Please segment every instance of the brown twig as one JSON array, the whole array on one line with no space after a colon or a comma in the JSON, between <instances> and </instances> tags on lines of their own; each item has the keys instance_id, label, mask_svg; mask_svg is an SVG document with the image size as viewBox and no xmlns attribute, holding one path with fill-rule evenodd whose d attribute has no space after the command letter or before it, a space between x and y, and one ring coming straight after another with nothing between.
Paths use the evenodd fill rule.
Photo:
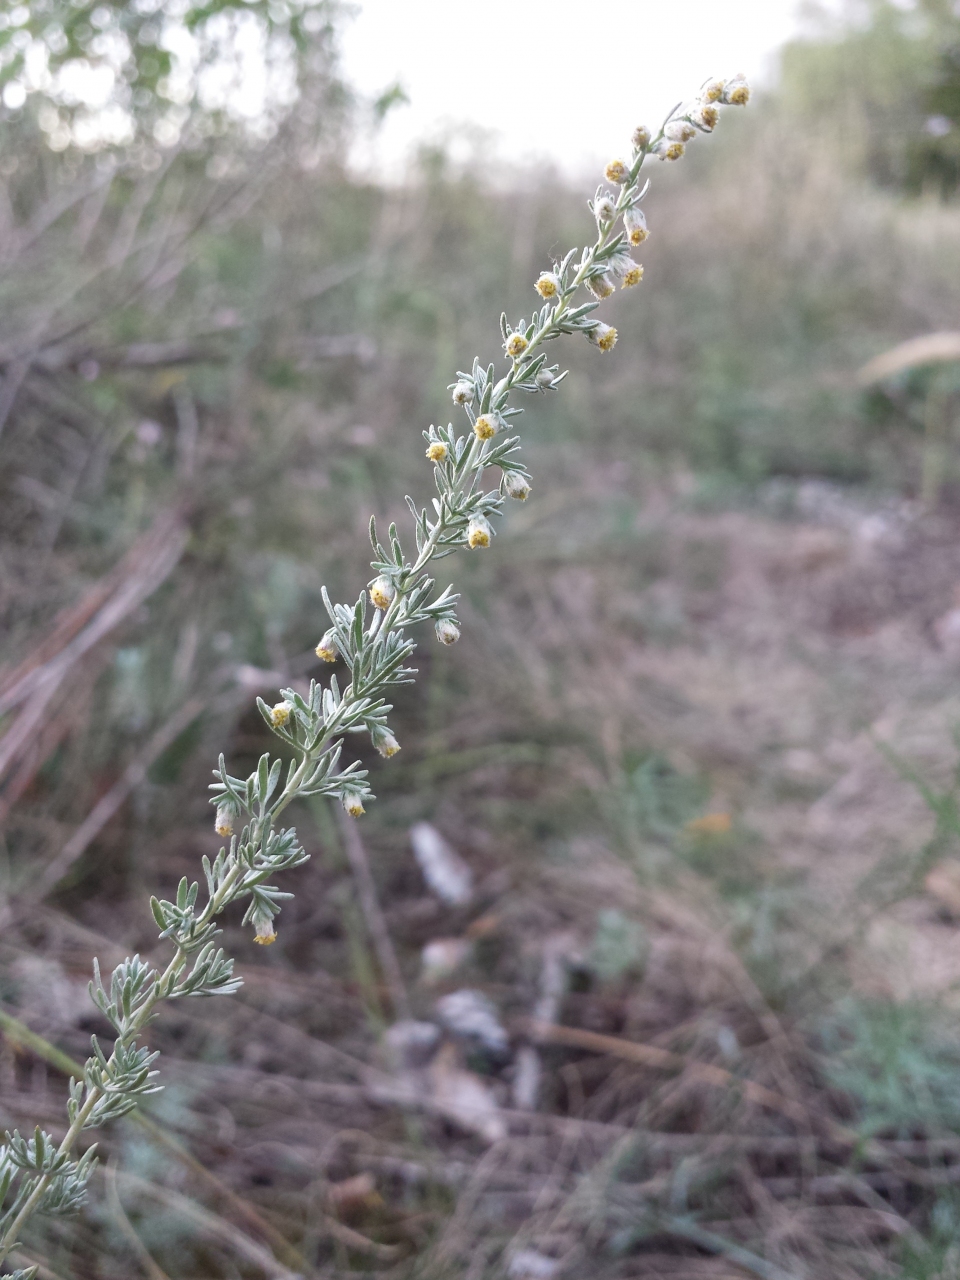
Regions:
<instances>
[{"instance_id":1,"label":"brown twig","mask_svg":"<svg viewBox=\"0 0 960 1280\"><path fill-rule=\"evenodd\" d=\"M205 708L206 699L194 696L181 706L155 733L140 753L134 758L114 785L103 795L84 820L75 830L56 857L45 867L40 877L27 887L23 896L28 900L39 900L51 892L119 810L131 794L144 780L150 768L163 753L189 726Z\"/></svg>"},{"instance_id":2,"label":"brown twig","mask_svg":"<svg viewBox=\"0 0 960 1280\"><path fill-rule=\"evenodd\" d=\"M138 1110L130 1116L130 1120L163 1146L223 1200L252 1227L266 1238L278 1256L303 1274L310 1274L310 1269L306 1261L294 1247L250 1204L222 1182L162 1127ZM27 1049L66 1075L81 1079L83 1075L83 1066L33 1031L18 1019L0 1008L0 1028L10 1041Z\"/></svg>"},{"instance_id":3,"label":"brown twig","mask_svg":"<svg viewBox=\"0 0 960 1280\"><path fill-rule=\"evenodd\" d=\"M341 811L339 815L341 832L348 861L354 877L361 908L373 942L379 964L389 991L394 1012L398 1017L410 1017L409 999L397 957L378 898L365 847L354 819Z\"/></svg>"},{"instance_id":4,"label":"brown twig","mask_svg":"<svg viewBox=\"0 0 960 1280\"><path fill-rule=\"evenodd\" d=\"M30 363L28 359L18 359L9 363L0 388L0 432L1 434L14 404L20 388L30 368Z\"/></svg>"},{"instance_id":5,"label":"brown twig","mask_svg":"<svg viewBox=\"0 0 960 1280\"><path fill-rule=\"evenodd\" d=\"M91 591L90 597L100 600L91 616L86 598L75 610L69 611L55 629L51 641L37 647L43 659L39 662L32 656L5 680L0 698L0 715L29 699L32 705L53 682L55 690L73 664L109 633L160 586L179 561L187 540L182 511L164 512L147 533L133 546L114 571ZM11 731L0 742L0 770L5 759L4 748Z\"/></svg>"},{"instance_id":6,"label":"brown twig","mask_svg":"<svg viewBox=\"0 0 960 1280\"><path fill-rule=\"evenodd\" d=\"M277 1261L273 1254L255 1240L240 1231L232 1224L203 1208L190 1199L172 1190L150 1182L128 1172L123 1172L120 1176L125 1186L157 1200L190 1221L201 1230L257 1266L272 1280L302 1280L302 1273L295 1272Z\"/></svg>"},{"instance_id":7,"label":"brown twig","mask_svg":"<svg viewBox=\"0 0 960 1280\"><path fill-rule=\"evenodd\" d=\"M117 1175L114 1163L108 1161L104 1173L108 1196L115 1220L125 1238L133 1250L150 1280L171 1280L158 1264L157 1264L139 1236L123 1207L117 1186Z\"/></svg>"},{"instance_id":8,"label":"brown twig","mask_svg":"<svg viewBox=\"0 0 960 1280\"><path fill-rule=\"evenodd\" d=\"M32 1266L37 1267L37 1280L66 1280L61 1273L54 1271L45 1261L34 1254L28 1254L20 1250L16 1250L10 1254L10 1262L16 1267L26 1269Z\"/></svg>"},{"instance_id":9,"label":"brown twig","mask_svg":"<svg viewBox=\"0 0 960 1280\"><path fill-rule=\"evenodd\" d=\"M47 743L44 727L51 722L51 708L67 677L81 659L118 626L164 582L179 561L189 536L179 512L166 512L122 561L126 573L107 575L112 587L105 597L99 584L89 595L99 602L91 617L87 600L68 614L54 630L59 646L40 645L44 660L29 659L8 676L0 700L0 713L19 707L19 711L0 740L0 780L6 775L6 793L0 801L0 821L14 801L24 790L39 763L38 742ZM64 733L69 721L62 719Z\"/></svg>"},{"instance_id":10,"label":"brown twig","mask_svg":"<svg viewBox=\"0 0 960 1280\"><path fill-rule=\"evenodd\" d=\"M797 1273L787 1271L773 1263L767 1261L739 1244L701 1226L690 1219L669 1215L656 1215L653 1221L659 1229L677 1237L690 1241L706 1251L725 1257L737 1266L764 1280L798 1280Z\"/></svg>"},{"instance_id":11,"label":"brown twig","mask_svg":"<svg viewBox=\"0 0 960 1280\"><path fill-rule=\"evenodd\" d=\"M807 1124L812 1118L830 1139L845 1147L858 1147L861 1155L895 1171L909 1184L930 1188L956 1183L959 1171L954 1167L936 1170L921 1169L879 1140L869 1139L825 1115L814 1116L807 1108L755 1082L743 1079L713 1064L698 1062L655 1046L630 1041L581 1029L538 1023L531 1020L517 1020L518 1030L542 1042L559 1044L605 1054L659 1070L683 1072L692 1078L719 1088L737 1089L747 1101L777 1112L797 1122Z\"/></svg>"},{"instance_id":12,"label":"brown twig","mask_svg":"<svg viewBox=\"0 0 960 1280\"><path fill-rule=\"evenodd\" d=\"M519 1029L542 1043L559 1044L606 1054L659 1070L680 1071L701 1082L724 1088L738 1088L746 1100L784 1115L795 1121L808 1118L802 1106L755 1082L743 1079L716 1065L691 1060L679 1054L651 1045L634 1042L590 1031L531 1020L518 1020Z\"/></svg>"}]
</instances>

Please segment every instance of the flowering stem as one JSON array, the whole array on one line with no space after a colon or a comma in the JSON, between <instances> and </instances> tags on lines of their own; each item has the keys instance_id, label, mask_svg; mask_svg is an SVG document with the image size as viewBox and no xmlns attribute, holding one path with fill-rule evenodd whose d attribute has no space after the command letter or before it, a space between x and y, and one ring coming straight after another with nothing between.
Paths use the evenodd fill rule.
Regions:
<instances>
[{"instance_id":1,"label":"flowering stem","mask_svg":"<svg viewBox=\"0 0 960 1280\"><path fill-rule=\"evenodd\" d=\"M374 616L367 623L365 595L351 607L324 600L333 625L317 647L318 659L348 664L351 678L341 694L335 675L325 688L314 680L306 697L291 688L272 709L257 700L268 725L295 753L278 793L283 761L265 754L247 780L230 777L222 756L213 787L217 833L230 839L214 861L203 858L208 895L202 910L195 907L200 885L181 880L175 902L151 901L162 938L174 942L174 955L161 974L134 956L116 968L105 987L96 964L91 996L117 1033L109 1059L95 1040L80 1081L71 1080L68 1128L58 1148L39 1129L31 1142L9 1133L0 1149L0 1182L19 1187L6 1213L0 1197L0 1264L6 1259L24 1225L36 1211L67 1212L81 1204L93 1164L90 1151L75 1163L70 1159L82 1131L128 1111L156 1087L149 1066L157 1055L136 1044L162 1000L230 992L240 985L230 958L214 947L215 921L231 903L250 897L244 923L253 922L256 942L269 943L277 936L272 923L284 894L265 883L268 877L303 863L307 857L293 829L280 829L277 819L295 799L316 795L339 799L348 815L357 816L371 796L358 762L339 767L346 733L365 729L384 757L401 749L385 721L390 708L383 696L391 685L410 682L415 673L401 665L415 647L403 634L408 626L432 620L442 643L454 643L460 634L453 613L457 597L448 588L430 600L434 584L425 574L432 561L462 546L487 547L493 534L487 517L498 513L505 496L523 499L531 489L517 461L518 438L497 438L507 419L520 411L507 406L511 391L555 388L565 375L545 366L542 344L560 335L580 332L606 352L616 341L616 331L590 316L597 303L572 304L584 284L598 299L612 292L611 271L627 286L639 282L643 269L629 257L627 239L638 244L647 234L637 179L649 153L673 160L683 154L685 139L715 127L718 101L743 104L750 93L741 77L704 86L700 100L680 113L674 108L653 140L647 130L636 131L632 164L612 161L606 176L621 187L616 198L599 190L593 204L599 233L568 280L566 275L575 250L536 283L540 296L556 302L508 334L503 319L504 349L513 362L505 375L494 382L494 364L460 376L452 398L465 407L473 432L457 437L452 426L425 431L438 489L434 519L408 501L416 521L417 556L408 563L393 524L384 549L371 522L377 577L368 590ZM484 472L495 465L504 472L499 490L483 491ZM233 824L247 815L238 835Z\"/></svg>"}]
</instances>

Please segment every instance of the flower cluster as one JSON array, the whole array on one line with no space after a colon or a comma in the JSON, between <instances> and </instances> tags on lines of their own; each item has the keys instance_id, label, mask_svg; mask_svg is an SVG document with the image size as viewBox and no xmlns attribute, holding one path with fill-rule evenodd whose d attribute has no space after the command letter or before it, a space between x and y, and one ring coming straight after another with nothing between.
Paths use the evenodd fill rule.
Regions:
<instances>
[{"instance_id":1,"label":"flower cluster","mask_svg":"<svg viewBox=\"0 0 960 1280\"><path fill-rule=\"evenodd\" d=\"M401 747L389 725L388 689L413 680L411 627L431 622L441 645L459 640L455 594L448 587L436 595L428 565L460 548L488 549L505 499L525 501L531 492L530 477L519 459L520 440L509 431L521 409L510 403L515 392L538 394L556 390L567 375L547 360L545 344L562 335L579 334L605 353L617 342L617 329L592 314L616 289L637 286L644 268L630 255L650 234L641 205L649 184L640 184L640 170L649 155L676 161L692 138L715 129L721 104L744 105L750 93L741 77L706 83L696 101L672 112L656 135L642 125L634 131L629 159L612 159L604 174L615 190L598 188L590 205L597 227L596 241L579 254L573 249L534 280L540 310L512 325L501 316L501 335L508 366L499 376L495 364L475 362L450 385L452 400L467 416L466 430L433 425L423 434L437 492L428 509L409 498L416 554L405 551L394 523L381 542L374 519L370 521L373 578L353 605L335 603L323 592L329 625L316 647L317 660L336 668L325 682L312 680L306 694L287 688L273 707L257 700L265 724L288 748L289 764L266 753L248 778L232 777L221 755L212 786L216 833L227 842L215 859L203 858L204 900L200 906L200 883L182 879L174 901L151 900L160 939L173 943L174 955L161 972L133 956L117 967L105 985L95 961L91 997L116 1034L109 1057L95 1040L81 1080L71 1081L66 1135L58 1146L39 1129L31 1140L9 1133L0 1151L0 1264L5 1260L34 1212L69 1213L80 1205L94 1162L93 1147L76 1160L72 1154L82 1133L130 1110L156 1089L155 1055L138 1042L162 1000L234 992L240 985L231 960L215 943L218 919L229 906L242 901L257 944L272 944L284 894L268 881L308 859L294 829L280 824L281 815L294 800L321 795L339 803L351 818L363 814L372 797L366 769L341 759L347 734L366 733L381 756L389 760ZM484 488L484 478L495 469L501 474L496 488ZM34 1271L14 1273L28 1280Z\"/></svg>"}]
</instances>

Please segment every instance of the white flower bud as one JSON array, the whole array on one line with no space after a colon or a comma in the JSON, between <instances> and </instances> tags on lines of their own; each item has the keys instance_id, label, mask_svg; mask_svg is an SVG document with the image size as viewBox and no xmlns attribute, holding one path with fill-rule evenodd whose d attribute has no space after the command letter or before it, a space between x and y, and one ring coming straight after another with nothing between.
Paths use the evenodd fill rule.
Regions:
<instances>
[{"instance_id":1,"label":"white flower bud","mask_svg":"<svg viewBox=\"0 0 960 1280\"><path fill-rule=\"evenodd\" d=\"M359 795L355 791L345 790L341 796L341 803L344 810L350 817L358 817L364 814L365 810Z\"/></svg>"},{"instance_id":2,"label":"white flower bud","mask_svg":"<svg viewBox=\"0 0 960 1280\"><path fill-rule=\"evenodd\" d=\"M504 491L510 498L521 501L527 498L531 490L531 486L525 476L515 471L504 471L502 479Z\"/></svg>"},{"instance_id":3,"label":"white flower bud","mask_svg":"<svg viewBox=\"0 0 960 1280\"><path fill-rule=\"evenodd\" d=\"M234 824L238 814L237 804L231 799L224 799L218 803L215 820L215 830L217 835L224 838L230 836L234 833Z\"/></svg>"},{"instance_id":4,"label":"white flower bud","mask_svg":"<svg viewBox=\"0 0 960 1280\"><path fill-rule=\"evenodd\" d=\"M632 137L632 142L635 149L639 151L648 147L651 140L651 131L645 126L638 126L634 131Z\"/></svg>"},{"instance_id":5,"label":"white flower bud","mask_svg":"<svg viewBox=\"0 0 960 1280\"><path fill-rule=\"evenodd\" d=\"M609 271L605 271L601 274L590 278L586 282L586 286L590 293L598 300L602 300L610 296L615 291L615 283Z\"/></svg>"},{"instance_id":6,"label":"white flower bud","mask_svg":"<svg viewBox=\"0 0 960 1280\"><path fill-rule=\"evenodd\" d=\"M629 244L636 246L642 243L648 238L649 232L645 216L641 208L631 208L624 213L624 224Z\"/></svg>"},{"instance_id":7,"label":"white flower bud","mask_svg":"<svg viewBox=\"0 0 960 1280\"><path fill-rule=\"evenodd\" d=\"M492 527L483 515L475 515L469 522L467 530L467 543L473 549L489 547L492 537Z\"/></svg>"},{"instance_id":8,"label":"white flower bud","mask_svg":"<svg viewBox=\"0 0 960 1280\"><path fill-rule=\"evenodd\" d=\"M459 640L461 632L458 626L451 619L443 619L436 622L435 630L438 640L443 644L447 646L454 644Z\"/></svg>"},{"instance_id":9,"label":"white flower bud","mask_svg":"<svg viewBox=\"0 0 960 1280\"><path fill-rule=\"evenodd\" d=\"M697 130L689 121L683 120L675 120L666 125L664 132L665 137L672 141L684 143L691 140L696 136Z\"/></svg>"},{"instance_id":10,"label":"white flower bud","mask_svg":"<svg viewBox=\"0 0 960 1280\"><path fill-rule=\"evenodd\" d=\"M335 663L339 657L339 650L336 643L336 637L334 629L330 629L324 635L316 647L315 652L317 657L323 661L329 663Z\"/></svg>"},{"instance_id":11,"label":"white flower bud","mask_svg":"<svg viewBox=\"0 0 960 1280\"><path fill-rule=\"evenodd\" d=\"M260 945L271 945L276 939L277 935L272 916L262 910L257 910L251 920L255 931L254 942Z\"/></svg>"},{"instance_id":12,"label":"white flower bud","mask_svg":"<svg viewBox=\"0 0 960 1280\"><path fill-rule=\"evenodd\" d=\"M556 379L556 374L550 369L544 367L539 370L535 379L538 387L544 390L550 389L554 386Z\"/></svg>"},{"instance_id":13,"label":"white flower bud","mask_svg":"<svg viewBox=\"0 0 960 1280\"><path fill-rule=\"evenodd\" d=\"M465 380L460 380L454 385L452 393L452 399L455 404L462 405L472 403L475 395L475 389L473 383Z\"/></svg>"},{"instance_id":14,"label":"white flower bud","mask_svg":"<svg viewBox=\"0 0 960 1280\"><path fill-rule=\"evenodd\" d=\"M385 758L390 758L397 754L401 749L398 741L391 731L384 726L376 725L371 729L371 739L376 750Z\"/></svg>"},{"instance_id":15,"label":"white flower bud","mask_svg":"<svg viewBox=\"0 0 960 1280\"><path fill-rule=\"evenodd\" d=\"M616 216L616 206L615 202L609 195L605 195L596 200L593 206L593 211L598 224L608 224L613 221Z\"/></svg>"},{"instance_id":16,"label":"white flower bud","mask_svg":"<svg viewBox=\"0 0 960 1280\"><path fill-rule=\"evenodd\" d=\"M387 576L379 576L369 588L370 600L377 609L386 610L397 594L395 586Z\"/></svg>"}]
</instances>

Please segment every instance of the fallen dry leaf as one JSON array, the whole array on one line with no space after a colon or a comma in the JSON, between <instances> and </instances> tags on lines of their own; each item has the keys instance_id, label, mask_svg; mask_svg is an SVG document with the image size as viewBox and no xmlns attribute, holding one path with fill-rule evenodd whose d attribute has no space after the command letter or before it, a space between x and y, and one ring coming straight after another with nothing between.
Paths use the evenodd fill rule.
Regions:
<instances>
[{"instance_id":1,"label":"fallen dry leaf","mask_svg":"<svg viewBox=\"0 0 960 1280\"><path fill-rule=\"evenodd\" d=\"M705 835L720 835L728 833L731 829L732 823L731 815L726 812L718 812L705 815L687 822L685 828L690 834Z\"/></svg>"},{"instance_id":2,"label":"fallen dry leaf","mask_svg":"<svg viewBox=\"0 0 960 1280\"><path fill-rule=\"evenodd\" d=\"M338 1214L355 1212L361 1210L381 1207L384 1202L377 1191L373 1176L368 1171L331 1184L327 1190L328 1203Z\"/></svg>"},{"instance_id":3,"label":"fallen dry leaf","mask_svg":"<svg viewBox=\"0 0 960 1280\"><path fill-rule=\"evenodd\" d=\"M940 863L929 872L924 882L926 891L953 916L960 917L960 861L951 860Z\"/></svg>"}]
</instances>

